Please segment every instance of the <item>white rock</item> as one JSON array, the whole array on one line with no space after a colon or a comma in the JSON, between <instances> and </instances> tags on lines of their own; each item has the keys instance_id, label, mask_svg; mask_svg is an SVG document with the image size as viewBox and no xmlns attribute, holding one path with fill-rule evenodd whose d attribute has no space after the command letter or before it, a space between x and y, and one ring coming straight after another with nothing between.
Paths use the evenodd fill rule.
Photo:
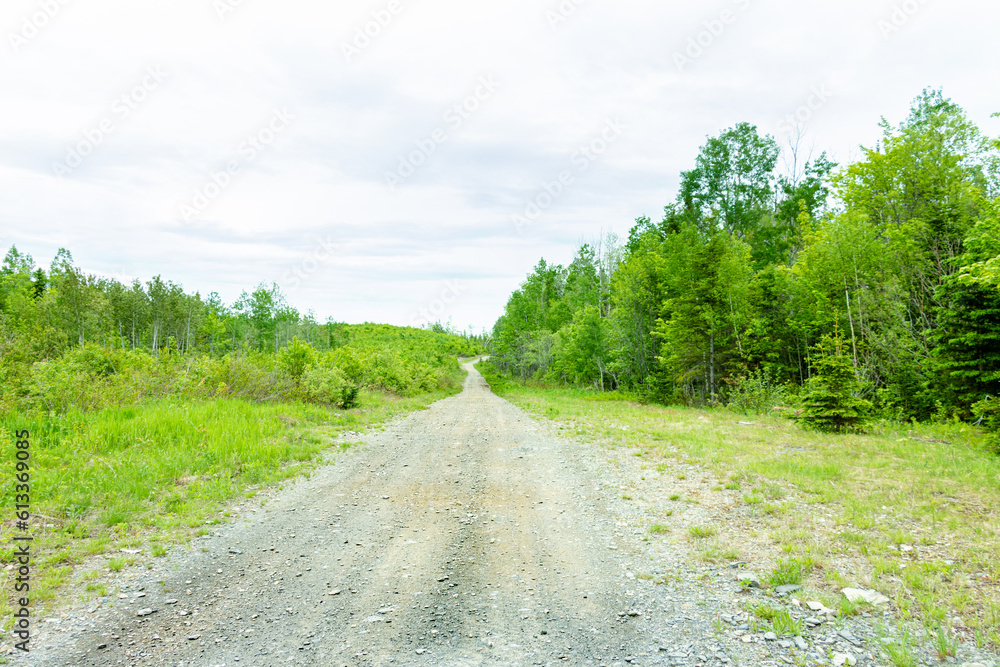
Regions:
<instances>
[{"instance_id":1,"label":"white rock","mask_svg":"<svg viewBox=\"0 0 1000 667\"><path fill-rule=\"evenodd\" d=\"M877 606L889 604L890 599L874 590L867 590L852 588L844 588L841 592L848 600L855 603L862 601Z\"/></svg>"},{"instance_id":2,"label":"white rock","mask_svg":"<svg viewBox=\"0 0 1000 667\"><path fill-rule=\"evenodd\" d=\"M836 667L840 667L844 665L848 665L852 667L857 664L857 659L853 655L849 654L835 654L833 661L833 665Z\"/></svg>"}]
</instances>

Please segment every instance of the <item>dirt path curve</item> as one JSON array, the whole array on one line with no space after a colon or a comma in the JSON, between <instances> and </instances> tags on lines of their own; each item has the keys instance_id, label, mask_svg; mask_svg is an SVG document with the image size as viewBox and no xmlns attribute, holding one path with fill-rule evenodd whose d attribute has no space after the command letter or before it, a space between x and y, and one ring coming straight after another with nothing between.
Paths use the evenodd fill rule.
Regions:
<instances>
[{"instance_id":1,"label":"dirt path curve","mask_svg":"<svg viewBox=\"0 0 1000 667\"><path fill-rule=\"evenodd\" d=\"M61 634L44 636L29 665L107 665L262 666L273 665L531 665L698 664L700 652L716 665L730 662L712 642L710 609L697 610L663 593L669 588L635 580L634 563L644 558L639 547L622 539L606 493L599 493L592 455L570 440L553 437L518 408L492 394L479 373L469 363L464 392L394 422L310 477L275 495L265 508L194 542L194 548L157 560L155 571L137 571L113 603L69 619Z\"/></svg>"}]
</instances>

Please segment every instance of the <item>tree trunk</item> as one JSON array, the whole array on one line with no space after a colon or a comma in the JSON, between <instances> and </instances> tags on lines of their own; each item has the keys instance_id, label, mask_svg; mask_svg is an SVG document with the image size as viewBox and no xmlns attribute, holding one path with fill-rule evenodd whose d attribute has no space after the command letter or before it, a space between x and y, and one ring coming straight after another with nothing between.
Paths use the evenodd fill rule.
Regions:
<instances>
[{"instance_id":1,"label":"tree trunk","mask_svg":"<svg viewBox=\"0 0 1000 667\"><path fill-rule=\"evenodd\" d=\"M714 331L710 333L710 366L709 370L710 382L709 381L710 389L710 399L713 404L715 403L716 386L715 385L715 360L714 337Z\"/></svg>"}]
</instances>

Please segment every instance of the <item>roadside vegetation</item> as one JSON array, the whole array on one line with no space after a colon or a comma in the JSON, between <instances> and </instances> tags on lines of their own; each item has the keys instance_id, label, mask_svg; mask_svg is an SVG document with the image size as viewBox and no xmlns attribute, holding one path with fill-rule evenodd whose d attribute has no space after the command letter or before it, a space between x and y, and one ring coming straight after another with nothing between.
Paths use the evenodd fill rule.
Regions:
<instances>
[{"instance_id":1,"label":"roadside vegetation","mask_svg":"<svg viewBox=\"0 0 1000 667\"><path fill-rule=\"evenodd\" d=\"M750 521L762 521L761 541L769 551L774 569L763 573L766 585L804 584L830 607L852 614L866 610L846 603L838 593L844 587L872 588L889 597L900 616L921 621L932 635L943 627L981 645L1000 646L1000 530L996 508L1000 506L1000 458L984 449L982 431L965 423L907 424L885 422L869 425L868 433L823 434L780 416L758 415L750 418L727 409L645 404L618 394L551 386L528 386L513 383L502 385L501 395L542 418L552 420L566 435L614 447L635 449L650 470L667 470L660 462L672 460L706 468L715 480L704 492L727 497L734 510L722 516L733 532L750 540ZM737 544L713 544L701 552L707 563L745 559ZM726 526L689 526L686 533L696 550ZM671 532L670 520L659 519L649 530L652 535Z\"/></svg>"},{"instance_id":2,"label":"roadside vegetation","mask_svg":"<svg viewBox=\"0 0 1000 667\"><path fill-rule=\"evenodd\" d=\"M431 331L376 324L320 323L289 308L277 288L262 286L227 308L214 296L205 300L159 278L129 287L88 275L72 265L69 253L61 250L49 271L35 267L32 258L11 247L0 270L0 455L12 463L17 431L30 431L31 455L30 533L33 538L32 601L35 615L52 602L65 583L78 582L96 597L101 591L100 575L167 554L169 546L202 534L227 518L226 507L263 489L309 471L332 446L348 447L354 434L459 391L464 375L457 358L482 351L481 340L449 332L438 324ZM13 576L15 520L13 484L0 484L0 570L5 580ZM8 580L0 605L0 614L7 615L13 587Z\"/></svg>"}]
</instances>

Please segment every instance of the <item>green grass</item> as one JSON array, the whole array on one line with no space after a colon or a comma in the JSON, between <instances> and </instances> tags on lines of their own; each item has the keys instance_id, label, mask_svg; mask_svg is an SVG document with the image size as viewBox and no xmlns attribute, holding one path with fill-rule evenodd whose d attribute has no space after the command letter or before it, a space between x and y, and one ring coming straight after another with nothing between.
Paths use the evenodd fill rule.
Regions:
<instances>
[{"instance_id":1,"label":"green grass","mask_svg":"<svg viewBox=\"0 0 1000 667\"><path fill-rule=\"evenodd\" d=\"M688 530L690 536L696 539L703 539L715 536L717 533L717 528L713 526L690 526Z\"/></svg>"},{"instance_id":2,"label":"green grass","mask_svg":"<svg viewBox=\"0 0 1000 667\"><path fill-rule=\"evenodd\" d=\"M883 645L883 649L894 667L915 667L918 663L916 658L913 654L914 646L914 641L909 629L900 624L897 634L890 642Z\"/></svg>"},{"instance_id":3,"label":"green grass","mask_svg":"<svg viewBox=\"0 0 1000 667\"><path fill-rule=\"evenodd\" d=\"M749 610L754 616L767 622L772 630L780 636L802 636L804 629L804 625L802 619L795 619L792 615L789 610L776 608L766 603L760 603L751 606Z\"/></svg>"},{"instance_id":4,"label":"green grass","mask_svg":"<svg viewBox=\"0 0 1000 667\"><path fill-rule=\"evenodd\" d=\"M740 554L736 549L716 543L717 544L711 544L699 553L699 557L703 562L714 563L731 562L740 560Z\"/></svg>"},{"instance_id":5,"label":"green grass","mask_svg":"<svg viewBox=\"0 0 1000 667\"><path fill-rule=\"evenodd\" d=\"M88 412L72 409L65 414L29 415L7 413L0 418L0 459L12 460L14 431L28 428L32 435L32 488L42 490L32 496L32 515L45 517L47 527L34 524L35 571L40 577L32 585L32 601L39 613L68 581L74 566L90 556L136 547L149 539L153 556L165 555L168 542L182 542L224 520L220 511L223 504L253 494L255 489L310 472L340 432L365 430L398 414L421 408L456 391L452 388L405 399L379 392L362 392L361 407L346 411L300 403L256 403L226 398L190 401L173 398ZM0 566L14 561L12 524L0 528ZM0 513L13 514L13 485L0 486ZM115 556L107 561L107 568L116 572L133 565L136 559ZM12 584L0 599L0 615L10 619Z\"/></svg>"},{"instance_id":6,"label":"green grass","mask_svg":"<svg viewBox=\"0 0 1000 667\"><path fill-rule=\"evenodd\" d=\"M824 434L804 430L795 423L779 417L758 416L753 427L738 426L739 416L727 410L644 405L622 395L562 388L523 386L510 383L501 394L526 410L570 427L579 439L612 447L645 448L655 469L665 473L677 463L702 466L742 497L742 507L767 521L767 533L786 536L777 543L800 559L835 557L866 559L869 568L851 575L850 585L878 588L905 608L901 611L931 623L945 609L955 609L983 642L1000 645L994 610L1000 608L1000 589L987 582L1000 580L1000 527L994 509L1000 506L1000 458L986 450L981 430L965 424L873 424L867 434ZM932 564L901 567L906 558L888 545L932 546ZM787 561L775 580L793 580L808 575ZM628 424L627 430L610 426Z\"/></svg>"},{"instance_id":7,"label":"green grass","mask_svg":"<svg viewBox=\"0 0 1000 667\"><path fill-rule=\"evenodd\" d=\"M661 524L654 524L649 528L649 532L655 534L665 534L671 531L668 526Z\"/></svg>"},{"instance_id":8,"label":"green grass","mask_svg":"<svg viewBox=\"0 0 1000 667\"><path fill-rule=\"evenodd\" d=\"M783 559L779 558L776 567L768 579L768 583L774 586L790 584L802 584L805 579L810 573L814 565L814 561L809 558L795 558Z\"/></svg>"}]
</instances>

